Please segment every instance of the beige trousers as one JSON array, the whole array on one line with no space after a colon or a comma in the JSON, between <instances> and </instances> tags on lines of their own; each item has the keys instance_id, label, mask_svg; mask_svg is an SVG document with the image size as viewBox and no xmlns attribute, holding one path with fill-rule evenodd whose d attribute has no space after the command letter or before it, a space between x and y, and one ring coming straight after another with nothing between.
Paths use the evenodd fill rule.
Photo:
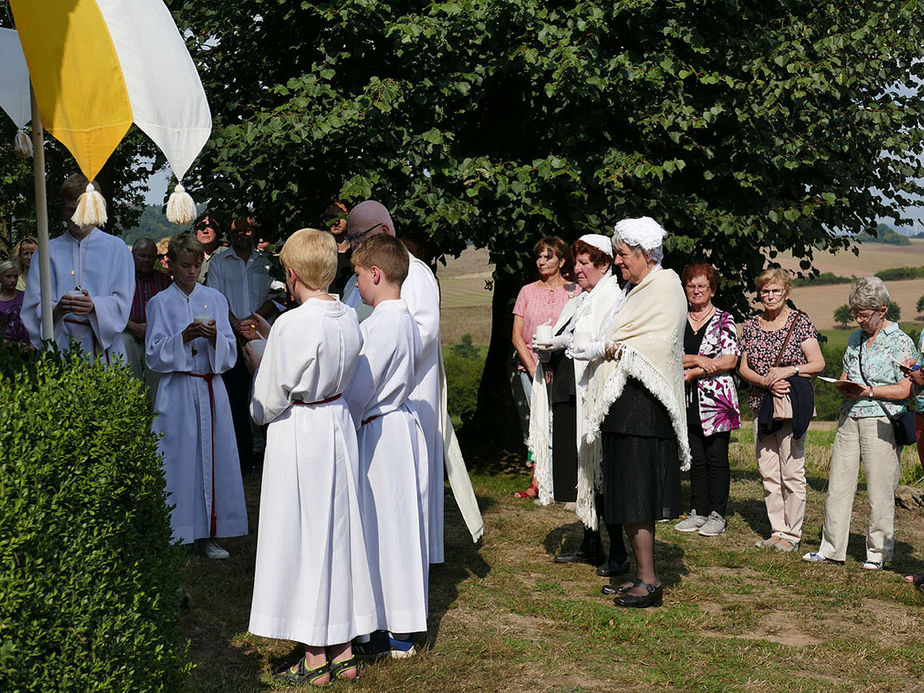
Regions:
<instances>
[{"instance_id":1,"label":"beige trousers","mask_svg":"<svg viewBox=\"0 0 924 693\"><path fill-rule=\"evenodd\" d=\"M841 415L833 447L829 475L829 481L821 543L818 552L826 558L842 561L846 558L853 505L858 482L859 464L863 463L870 509L866 542L866 561L889 562L892 558L894 543L894 495L900 475L900 451L896 445L891 424L885 416L857 418Z\"/></svg>"},{"instance_id":2,"label":"beige trousers","mask_svg":"<svg viewBox=\"0 0 924 693\"><path fill-rule=\"evenodd\" d=\"M761 440L757 439L757 422L755 419L753 428L758 469L763 483L766 508L771 527L772 535L796 543L800 542L805 512L806 496L805 462L804 458L805 436L800 439L793 439L791 422L784 423L778 431L765 435Z\"/></svg>"}]
</instances>

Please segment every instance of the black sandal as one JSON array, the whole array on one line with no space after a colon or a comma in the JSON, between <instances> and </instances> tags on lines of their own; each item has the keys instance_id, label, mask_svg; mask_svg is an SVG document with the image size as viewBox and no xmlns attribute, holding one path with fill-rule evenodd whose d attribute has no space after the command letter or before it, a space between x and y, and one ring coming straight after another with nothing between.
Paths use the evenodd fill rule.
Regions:
<instances>
[{"instance_id":1,"label":"black sandal","mask_svg":"<svg viewBox=\"0 0 924 693\"><path fill-rule=\"evenodd\" d=\"M331 666L330 662L326 662L322 665L313 669L309 669L306 664L306 658L304 656L294 665L290 667L277 676L288 683L299 685L306 683L317 688L325 688L332 685ZM329 681L321 685L315 682L325 676L330 676Z\"/></svg>"},{"instance_id":2,"label":"black sandal","mask_svg":"<svg viewBox=\"0 0 924 693\"><path fill-rule=\"evenodd\" d=\"M648 584L639 580L636 586L645 588L647 594L641 595L636 595L625 593L617 595L614 599L614 605L622 607L646 608L650 606L658 607L662 605L663 597L663 587L661 584L655 585Z\"/></svg>"},{"instance_id":3,"label":"black sandal","mask_svg":"<svg viewBox=\"0 0 924 693\"><path fill-rule=\"evenodd\" d=\"M350 682L358 680L359 676L359 667L355 656L351 655L349 658L339 661L335 661L331 662L330 669L331 679L344 680ZM342 674L351 669L356 669L356 677L346 677Z\"/></svg>"},{"instance_id":4,"label":"black sandal","mask_svg":"<svg viewBox=\"0 0 924 693\"><path fill-rule=\"evenodd\" d=\"M606 596L617 595L621 595L636 586L642 584L640 580L636 578L629 584L624 583L619 585L606 584L601 587L601 593Z\"/></svg>"}]
</instances>

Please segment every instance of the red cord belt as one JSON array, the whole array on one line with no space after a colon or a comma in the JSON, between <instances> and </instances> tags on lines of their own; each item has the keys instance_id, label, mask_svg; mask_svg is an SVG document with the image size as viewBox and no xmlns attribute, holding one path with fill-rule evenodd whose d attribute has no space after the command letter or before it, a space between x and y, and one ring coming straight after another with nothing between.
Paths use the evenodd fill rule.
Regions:
<instances>
[{"instance_id":1,"label":"red cord belt","mask_svg":"<svg viewBox=\"0 0 924 693\"><path fill-rule=\"evenodd\" d=\"M309 402L305 402L301 400L293 400L292 405L308 406L313 406L320 405L328 403L335 401L342 397L342 392L327 398L315 401Z\"/></svg>"}]
</instances>

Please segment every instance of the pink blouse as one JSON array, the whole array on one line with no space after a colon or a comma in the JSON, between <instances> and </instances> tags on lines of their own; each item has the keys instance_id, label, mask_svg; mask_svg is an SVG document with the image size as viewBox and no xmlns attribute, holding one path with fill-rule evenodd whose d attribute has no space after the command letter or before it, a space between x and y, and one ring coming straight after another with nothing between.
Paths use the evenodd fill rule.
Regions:
<instances>
[{"instance_id":1,"label":"pink blouse","mask_svg":"<svg viewBox=\"0 0 924 693\"><path fill-rule=\"evenodd\" d=\"M557 321L560 313L567 301L581 292L580 287L574 283L567 283L561 288L552 290L543 288L538 281L524 286L519 293L513 310L513 314L523 319L522 337L528 347L531 343L537 326L544 324L554 325ZM518 363L518 370L523 371L527 370L522 363ZM538 355L530 348L534 361L538 360Z\"/></svg>"}]
</instances>

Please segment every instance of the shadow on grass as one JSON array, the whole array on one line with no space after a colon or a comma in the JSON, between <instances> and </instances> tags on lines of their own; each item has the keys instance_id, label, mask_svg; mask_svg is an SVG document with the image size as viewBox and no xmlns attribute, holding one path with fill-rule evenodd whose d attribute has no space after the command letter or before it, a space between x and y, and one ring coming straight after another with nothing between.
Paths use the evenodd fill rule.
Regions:
<instances>
[{"instance_id":1,"label":"shadow on grass","mask_svg":"<svg viewBox=\"0 0 924 693\"><path fill-rule=\"evenodd\" d=\"M687 572L683 562L684 551L680 547L655 539L655 560L662 583L666 586L671 586L678 583ZM543 541L543 546L547 554L551 556L572 551L580 546L583 537L584 527L582 522L578 521L554 529L548 532ZM635 563L632 548L625 534L623 538L631 565ZM604 524L601 529L605 552L609 552L609 538ZM658 523L656 527L656 536L659 528L664 527L665 523ZM620 578L615 580L619 582L624 578ZM629 574L633 573L630 567Z\"/></svg>"},{"instance_id":2,"label":"shadow on grass","mask_svg":"<svg viewBox=\"0 0 924 693\"><path fill-rule=\"evenodd\" d=\"M446 562L430 566L429 603L427 645L432 648L438 640L441 620L459 597L459 585L474 576L479 579L485 578L492 568L481 555L482 541L474 543L451 493L447 493L444 508L444 550ZM495 499L477 495L478 506L484 515L485 510L497 504Z\"/></svg>"}]
</instances>

